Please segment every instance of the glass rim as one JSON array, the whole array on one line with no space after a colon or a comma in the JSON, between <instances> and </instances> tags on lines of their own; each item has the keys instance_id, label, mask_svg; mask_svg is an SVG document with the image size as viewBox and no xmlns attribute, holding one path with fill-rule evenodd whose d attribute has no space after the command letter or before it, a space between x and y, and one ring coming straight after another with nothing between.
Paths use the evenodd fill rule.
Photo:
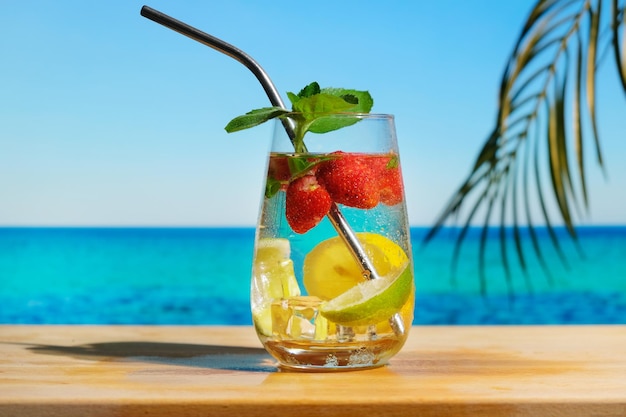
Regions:
<instances>
[{"instance_id":1,"label":"glass rim","mask_svg":"<svg viewBox=\"0 0 626 417\"><path fill-rule=\"evenodd\" d=\"M366 119L366 118L373 119L393 119L395 118L394 114L388 113L374 113L352 112L310 112L306 114L312 114L322 116L331 117L335 116L340 117L354 117ZM286 117L290 117L291 115L295 115L304 114L305 112L291 111L283 115Z\"/></svg>"}]
</instances>

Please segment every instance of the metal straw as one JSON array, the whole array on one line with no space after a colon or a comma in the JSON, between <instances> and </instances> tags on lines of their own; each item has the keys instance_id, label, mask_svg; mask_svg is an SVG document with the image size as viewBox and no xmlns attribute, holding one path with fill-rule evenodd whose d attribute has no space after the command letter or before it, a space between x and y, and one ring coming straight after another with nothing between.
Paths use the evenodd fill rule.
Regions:
<instances>
[{"instance_id":1,"label":"metal straw","mask_svg":"<svg viewBox=\"0 0 626 417\"><path fill-rule=\"evenodd\" d=\"M260 65L245 52L222 40L195 28L154 9L144 5L141 10L141 15L151 20L186 36L233 58L247 67L256 77L264 89L272 105L287 109L277 89L267 74ZM327 216L341 238L348 247L352 255L361 268L363 276L368 279L378 279L379 277L374 267L359 241L334 201ZM395 334L404 334L404 324L397 313L390 321ZM293 142L294 134L294 127L291 121L284 119L283 124L289 137Z\"/></svg>"}]
</instances>

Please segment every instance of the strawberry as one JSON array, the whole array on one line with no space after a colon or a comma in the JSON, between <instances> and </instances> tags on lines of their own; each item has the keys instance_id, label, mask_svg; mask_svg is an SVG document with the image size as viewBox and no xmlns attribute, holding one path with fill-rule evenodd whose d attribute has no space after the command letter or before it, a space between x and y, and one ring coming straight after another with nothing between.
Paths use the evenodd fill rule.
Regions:
<instances>
[{"instance_id":1,"label":"strawberry","mask_svg":"<svg viewBox=\"0 0 626 417\"><path fill-rule=\"evenodd\" d=\"M333 201L347 206L364 209L374 208L378 203L379 199L377 179L367 163L366 157L362 155L343 152L339 151L331 154L334 158L324 162L320 165L316 173L319 182L325 187Z\"/></svg>"},{"instance_id":2,"label":"strawberry","mask_svg":"<svg viewBox=\"0 0 626 417\"><path fill-rule=\"evenodd\" d=\"M385 205L392 206L402 202L404 194L402 178L398 159L396 155L388 156L373 158L372 167L376 176L378 179L379 200Z\"/></svg>"},{"instance_id":3,"label":"strawberry","mask_svg":"<svg viewBox=\"0 0 626 417\"><path fill-rule=\"evenodd\" d=\"M289 183L286 192L286 217L290 226L296 233L303 234L318 224L326 215L330 209L332 201L326 189L320 185L314 175L305 175L295 179Z\"/></svg>"}]
</instances>

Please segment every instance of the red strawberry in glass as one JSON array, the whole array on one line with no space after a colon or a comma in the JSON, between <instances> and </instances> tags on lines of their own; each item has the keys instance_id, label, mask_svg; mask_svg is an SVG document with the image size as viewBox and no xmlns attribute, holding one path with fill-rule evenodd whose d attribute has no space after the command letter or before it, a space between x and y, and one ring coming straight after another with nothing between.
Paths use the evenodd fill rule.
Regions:
<instances>
[{"instance_id":1,"label":"red strawberry in glass","mask_svg":"<svg viewBox=\"0 0 626 417\"><path fill-rule=\"evenodd\" d=\"M368 157L361 154L346 153L339 151L331 154L329 160L321 164L318 169L316 175L319 181L326 189L333 200L337 203L356 208L367 209L375 207L378 203L379 199L378 183L376 178L367 161Z\"/></svg>"},{"instance_id":2,"label":"red strawberry in glass","mask_svg":"<svg viewBox=\"0 0 626 417\"><path fill-rule=\"evenodd\" d=\"M371 160L371 167L377 180L380 202L389 206L393 206L402 202L404 198L404 192L402 176L397 155L385 155L387 156L373 157Z\"/></svg>"},{"instance_id":3,"label":"red strawberry in glass","mask_svg":"<svg viewBox=\"0 0 626 417\"><path fill-rule=\"evenodd\" d=\"M286 191L285 212L286 218L291 228L297 233L301 234L305 233L317 225L329 212L331 205L331 199L326 189L319 184L315 176L310 174L297 178L290 183Z\"/></svg>"}]
</instances>

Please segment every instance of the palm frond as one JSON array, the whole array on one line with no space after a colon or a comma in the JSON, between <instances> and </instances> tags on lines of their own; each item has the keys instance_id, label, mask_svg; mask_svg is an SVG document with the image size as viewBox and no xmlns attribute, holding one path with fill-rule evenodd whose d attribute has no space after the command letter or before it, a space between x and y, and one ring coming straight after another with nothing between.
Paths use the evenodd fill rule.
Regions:
<instances>
[{"instance_id":1,"label":"palm frond","mask_svg":"<svg viewBox=\"0 0 626 417\"><path fill-rule=\"evenodd\" d=\"M624 0L539 0L529 14L506 65L500 84L498 109L494 126L477 156L469 175L452 196L425 237L425 244L433 239L442 227L452 221L464 224L457 237L453 257L455 265L467 235L467 231L481 212L483 216L479 250L479 275L483 292L486 286L485 259L488 229L499 222L500 254L508 285L511 292L508 239L512 239L514 251L522 272L527 270L527 258L521 236L523 229L527 229L532 252L550 279L550 271L534 226L539 223L547 230L552 247L567 266L567 260L553 225L562 223L574 245L578 245L575 225L589 210L589 197L585 157L586 143L592 143L597 165L604 171L604 166L597 123L596 96L596 81L602 50L612 50L622 87L626 94L626 22ZM610 19L601 6L610 1ZM532 286L527 278L527 287Z\"/></svg>"}]
</instances>

